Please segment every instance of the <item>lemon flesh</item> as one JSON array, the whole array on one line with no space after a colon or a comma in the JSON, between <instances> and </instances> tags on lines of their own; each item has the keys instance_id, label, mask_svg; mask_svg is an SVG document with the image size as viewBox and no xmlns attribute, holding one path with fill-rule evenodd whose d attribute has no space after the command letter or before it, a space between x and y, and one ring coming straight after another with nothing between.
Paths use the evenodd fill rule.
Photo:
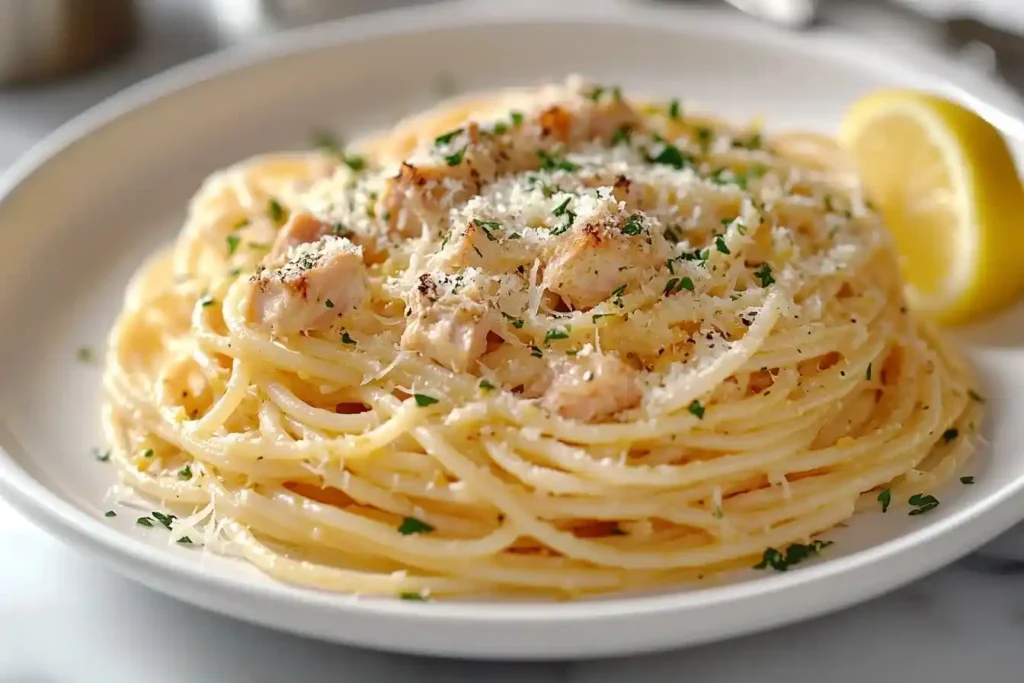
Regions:
<instances>
[{"instance_id":1,"label":"lemon flesh","mask_svg":"<svg viewBox=\"0 0 1024 683\"><path fill-rule=\"evenodd\" d=\"M856 102L846 113L839 134L839 142L853 158L867 197L875 204L896 241L901 255L909 302L916 309L947 325L967 322L1003 308L1015 301L1024 289L1024 191L1011 153L999 131L978 115L953 102L925 93L897 89L875 92Z\"/></svg>"}]
</instances>

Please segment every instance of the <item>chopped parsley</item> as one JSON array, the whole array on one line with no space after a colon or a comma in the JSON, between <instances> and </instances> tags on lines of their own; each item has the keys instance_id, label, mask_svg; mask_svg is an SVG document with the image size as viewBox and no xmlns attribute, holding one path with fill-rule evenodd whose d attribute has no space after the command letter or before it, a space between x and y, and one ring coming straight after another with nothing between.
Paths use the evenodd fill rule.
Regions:
<instances>
[{"instance_id":1,"label":"chopped parsley","mask_svg":"<svg viewBox=\"0 0 1024 683\"><path fill-rule=\"evenodd\" d=\"M113 510L110 510L106 511L104 516L109 518L118 516L117 515L117 513Z\"/></svg>"},{"instance_id":2,"label":"chopped parsley","mask_svg":"<svg viewBox=\"0 0 1024 683\"><path fill-rule=\"evenodd\" d=\"M914 508L908 514L912 516L923 514L937 507L940 503L938 499L931 495L927 495L918 493L910 497L908 501Z\"/></svg>"},{"instance_id":3,"label":"chopped parsley","mask_svg":"<svg viewBox=\"0 0 1024 683\"><path fill-rule=\"evenodd\" d=\"M705 407L698 400L694 400L689 406L688 411L693 415L699 419L703 419L705 412Z\"/></svg>"},{"instance_id":4,"label":"chopped parsley","mask_svg":"<svg viewBox=\"0 0 1024 683\"><path fill-rule=\"evenodd\" d=\"M865 376L866 380L870 381L872 376L872 369L873 363L869 363L866 370Z\"/></svg>"},{"instance_id":5,"label":"chopped parsley","mask_svg":"<svg viewBox=\"0 0 1024 683\"><path fill-rule=\"evenodd\" d=\"M183 536L177 540L177 543L184 545L189 545L193 544L193 543L189 536Z\"/></svg>"},{"instance_id":6,"label":"chopped parsley","mask_svg":"<svg viewBox=\"0 0 1024 683\"><path fill-rule=\"evenodd\" d=\"M148 528L153 528L153 522L151 518L145 516L143 517L139 517L136 521L137 524Z\"/></svg>"},{"instance_id":7,"label":"chopped parsley","mask_svg":"<svg viewBox=\"0 0 1024 683\"><path fill-rule=\"evenodd\" d=\"M570 338L569 337L568 329L552 328L546 331L543 343L548 344L553 340L562 340Z\"/></svg>"},{"instance_id":8,"label":"chopped parsley","mask_svg":"<svg viewBox=\"0 0 1024 683\"><path fill-rule=\"evenodd\" d=\"M328 131L315 131L311 137L312 145L316 148L340 156L342 152L342 144L338 137Z\"/></svg>"},{"instance_id":9,"label":"chopped parsley","mask_svg":"<svg viewBox=\"0 0 1024 683\"><path fill-rule=\"evenodd\" d=\"M604 86L596 85L591 91L585 94L585 96L595 102L597 102L605 91Z\"/></svg>"},{"instance_id":10,"label":"chopped parsley","mask_svg":"<svg viewBox=\"0 0 1024 683\"><path fill-rule=\"evenodd\" d=\"M759 269L754 272L754 277L760 280L761 287L765 288L776 282L772 275L772 270L770 265L766 262L761 265Z\"/></svg>"},{"instance_id":11,"label":"chopped parsley","mask_svg":"<svg viewBox=\"0 0 1024 683\"><path fill-rule=\"evenodd\" d=\"M696 130L698 142L702 152L706 154L713 140L713 132L710 128L704 127L698 127Z\"/></svg>"},{"instance_id":12,"label":"chopped parsley","mask_svg":"<svg viewBox=\"0 0 1024 683\"><path fill-rule=\"evenodd\" d=\"M524 121L524 113L517 111L511 111L510 114L510 119L513 125L517 126L521 125Z\"/></svg>"},{"instance_id":13,"label":"chopped parsley","mask_svg":"<svg viewBox=\"0 0 1024 683\"><path fill-rule=\"evenodd\" d=\"M425 407L439 402L439 400L435 398L428 395L422 394L414 394L414 399L416 403L419 407Z\"/></svg>"},{"instance_id":14,"label":"chopped parsley","mask_svg":"<svg viewBox=\"0 0 1024 683\"><path fill-rule=\"evenodd\" d=\"M325 303L326 308L331 309L333 309L335 306L334 302L330 299L326 299L324 303Z\"/></svg>"},{"instance_id":15,"label":"chopped parsley","mask_svg":"<svg viewBox=\"0 0 1024 683\"><path fill-rule=\"evenodd\" d=\"M343 222L334 222L331 227L331 234L335 236L341 237L345 237L351 234L351 231L347 229Z\"/></svg>"},{"instance_id":16,"label":"chopped parsley","mask_svg":"<svg viewBox=\"0 0 1024 683\"><path fill-rule=\"evenodd\" d=\"M809 544L793 544L787 547L784 554L774 548L768 548L764 551L761 562L754 566L755 569L764 569L771 568L777 571L787 571L790 567L816 555L823 549L831 545L831 541L814 540Z\"/></svg>"},{"instance_id":17,"label":"chopped parsley","mask_svg":"<svg viewBox=\"0 0 1024 683\"><path fill-rule=\"evenodd\" d=\"M637 235L643 233L643 226L642 217L638 214L631 214L620 229L623 233L629 235Z\"/></svg>"},{"instance_id":18,"label":"chopped parsley","mask_svg":"<svg viewBox=\"0 0 1024 683\"><path fill-rule=\"evenodd\" d=\"M105 451L101 451L98 449L93 449L92 452L93 456L97 461L102 462L108 462L113 452L109 449Z\"/></svg>"},{"instance_id":19,"label":"chopped parsley","mask_svg":"<svg viewBox=\"0 0 1024 683\"><path fill-rule=\"evenodd\" d=\"M461 127L440 135L435 138L435 145L439 146L442 145L448 144L452 139L463 131Z\"/></svg>"},{"instance_id":20,"label":"chopped parsley","mask_svg":"<svg viewBox=\"0 0 1024 683\"><path fill-rule=\"evenodd\" d=\"M172 523L176 518L176 516L172 514L164 514L156 511L152 512L152 517L162 524L166 528L170 531Z\"/></svg>"},{"instance_id":21,"label":"chopped parsley","mask_svg":"<svg viewBox=\"0 0 1024 683\"><path fill-rule=\"evenodd\" d=\"M277 226L283 225L287 218L287 212L278 201L277 199L271 198L268 203L267 214Z\"/></svg>"},{"instance_id":22,"label":"chopped parsley","mask_svg":"<svg viewBox=\"0 0 1024 683\"><path fill-rule=\"evenodd\" d=\"M463 147L462 149L450 155L444 157L446 164L451 167L457 166L462 163L467 147Z\"/></svg>"},{"instance_id":23,"label":"chopped parsley","mask_svg":"<svg viewBox=\"0 0 1024 683\"><path fill-rule=\"evenodd\" d=\"M525 323L524 319L514 317L504 312L500 313L504 318L510 322L515 329L522 329Z\"/></svg>"},{"instance_id":24,"label":"chopped parsley","mask_svg":"<svg viewBox=\"0 0 1024 683\"><path fill-rule=\"evenodd\" d=\"M885 513L889 507L891 502L891 488L885 488L878 494L877 499L881 506L883 514Z\"/></svg>"},{"instance_id":25,"label":"chopped parsley","mask_svg":"<svg viewBox=\"0 0 1024 683\"><path fill-rule=\"evenodd\" d=\"M76 353L76 357L79 362L88 363L93 360L93 352L91 348L84 346L83 347L79 347Z\"/></svg>"},{"instance_id":26,"label":"chopped parsley","mask_svg":"<svg viewBox=\"0 0 1024 683\"><path fill-rule=\"evenodd\" d=\"M147 449L143 452L143 457L147 458L151 458L154 457L155 453L154 449L151 448Z\"/></svg>"},{"instance_id":27,"label":"chopped parsley","mask_svg":"<svg viewBox=\"0 0 1024 683\"><path fill-rule=\"evenodd\" d=\"M215 299L207 294L199 300L199 304L204 308L212 305L215 303Z\"/></svg>"},{"instance_id":28,"label":"chopped parsley","mask_svg":"<svg viewBox=\"0 0 1024 683\"><path fill-rule=\"evenodd\" d=\"M553 214L556 217L560 217L566 214L568 205L572 200L571 196L565 199L561 204L554 209Z\"/></svg>"},{"instance_id":29,"label":"chopped parsley","mask_svg":"<svg viewBox=\"0 0 1024 683\"><path fill-rule=\"evenodd\" d=\"M628 126L622 126L613 133L611 140L611 145L616 146L621 143L622 144L629 145L631 141L632 128Z\"/></svg>"},{"instance_id":30,"label":"chopped parsley","mask_svg":"<svg viewBox=\"0 0 1024 683\"><path fill-rule=\"evenodd\" d=\"M535 346L531 346L531 356L539 358L543 357L543 354L541 350Z\"/></svg>"},{"instance_id":31,"label":"chopped parsley","mask_svg":"<svg viewBox=\"0 0 1024 683\"><path fill-rule=\"evenodd\" d=\"M537 155L540 160L542 170L551 171L557 170L572 171L576 170L580 167L576 164L563 158L557 157L541 149L537 149Z\"/></svg>"},{"instance_id":32,"label":"chopped parsley","mask_svg":"<svg viewBox=\"0 0 1024 683\"><path fill-rule=\"evenodd\" d=\"M190 465L187 465L179 470L178 474L179 478L186 480L190 480L193 476Z\"/></svg>"},{"instance_id":33,"label":"chopped parsley","mask_svg":"<svg viewBox=\"0 0 1024 683\"><path fill-rule=\"evenodd\" d=\"M551 230L551 235L560 235L566 232L573 224L577 216L575 212L569 210L564 212L566 220L564 224L557 226Z\"/></svg>"},{"instance_id":34,"label":"chopped parsley","mask_svg":"<svg viewBox=\"0 0 1024 683\"><path fill-rule=\"evenodd\" d=\"M473 219L472 222L475 226L481 229L489 241L497 241L497 240L490 231L502 228L501 223L494 221L485 221L478 219Z\"/></svg>"},{"instance_id":35,"label":"chopped parsley","mask_svg":"<svg viewBox=\"0 0 1024 683\"><path fill-rule=\"evenodd\" d=\"M671 278L667 283L663 291L663 295L670 295L685 289L690 291L694 291L694 284L690 277L682 277L680 278Z\"/></svg>"},{"instance_id":36,"label":"chopped parsley","mask_svg":"<svg viewBox=\"0 0 1024 683\"><path fill-rule=\"evenodd\" d=\"M399 594L400 599L404 600L413 601L426 601L427 599L419 593L415 592L403 592Z\"/></svg>"},{"instance_id":37,"label":"chopped parsley","mask_svg":"<svg viewBox=\"0 0 1024 683\"><path fill-rule=\"evenodd\" d=\"M228 253L228 255L233 255L237 249L241 239L238 235L228 235L226 238Z\"/></svg>"},{"instance_id":38,"label":"chopped parsley","mask_svg":"<svg viewBox=\"0 0 1024 683\"><path fill-rule=\"evenodd\" d=\"M397 530L401 535L408 535L422 533L428 533L434 531L434 527L427 523L413 517L404 517Z\"/></svg>"},{"instance_id":39,"label":"chopped parsley","mask_svg":"<svg viewBox=\"0 0 1024 683\"><path fill-rule=\"evenodd\" d=\"M358 342L351 337L347 331L342 333L341 338L342 343L349 345L357 345Z\"/></svg>"},{"instance_id":40,"label":"chopped parsley","mask_svg":"<svg viewBox=\"0 0 1024 683\"><path fill-rule=\"evenodd\" d=\"M960 476L960 482L965 485L972 485L976 482L974 476Z\"/></svg>"},{"instance_id":41,"label":"chopped parsley","mask_svg":"<svg viewBox=\"0 0 1024 683\"><path fill-rule=\"evenodd\" d=\"M729 249L725 242L723 235L716 235L715 242L716 250L721 253L726 254L731 254Z\"/></svg>"},{"instance_id":42,"label":"chopped parsley","mask_svg":"<svg viewBox=\"0 0 1024 683\"><path fill-rule=\"evenodd\" d=\"M621 297L624 293L628 285L624 284L614 290L611 294L611 298L616 298Z\"/></svg>"},{"instance_id":43,"label":"chopped parsley","mask_svg":"<svg viewBox=\"0 0 1024 683\"><path fill-rule=\"evenodd\" d=\"M482 379L479 384L480 389L486 391L492 391L496 389L496 388L492 383L485 379Z\"/></svg>"},{"instance_id":44,"label":"chopped parsley","mask_svg":"<svg viewBox=\"0 0 1024 683\"><path fill-rule=\"evenodd\" d=\"M664 147L660 153L653 157L649 156L647 160L651 163L656 163L668 165L678 169L682 169L692 164L693 158L682 152L676 147L667 143L663 143Z\"/></svg>"},{"instance_id":45,"label":"chopped parsley","mask_svg":"<svg viewBox=\"0 0 1024 683\"><path fill-rule=\"evenodd\" d=\"M944 431L942 435L942 438L945 443L949 443L955 439L956 439L959 434L958 430L954 428L951 428Z\"/></svg>"},{"instance_id":46,"label":"chopped parsley","mask_svg":"<svg viewBox=\"0 0 1024 683\"><path fill-rule=\"evenodd\" d=\"M985 399L982 396L972 389L967 392L969 397L973 400L979 403L985 403Z\"/></svg>"},{"instance_id":47,"label":"chopped parsley","mask_svg":"<svg viewBox=\"0 0 1024 683\"><path fill-rule=\"evenodd\" d=\"M677 99L672 99L669 104L667 109L668 117L673 120L680 120L682 113L680 101Z\"/></svg>"}]
</instances>

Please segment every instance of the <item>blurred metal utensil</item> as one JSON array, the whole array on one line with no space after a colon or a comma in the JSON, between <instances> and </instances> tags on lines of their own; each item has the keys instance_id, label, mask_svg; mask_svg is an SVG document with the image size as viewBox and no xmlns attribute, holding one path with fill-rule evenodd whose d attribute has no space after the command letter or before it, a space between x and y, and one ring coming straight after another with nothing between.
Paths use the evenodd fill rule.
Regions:
<instances>
[{"instance_id":1,"label":"blurred metal utensil","mask_svg":"<svg viewBox=\"0 0 1024 683\"><path fill-rule=\"evenodd\" d=\"M62 76L93 66L116 54L128 45L134 33L134 0L0 0L0 85L29 82Z\"/></svg>"},{"instance_id":2,"label":"blurred metal utensil","mask_svg":"<svg viewBox=\"0 0 1024 683\"><path fill-rule=\"evenodd\" d=\"M785 28L794 29L804 28L812 24L817 16L818 6L818 0L725 0L729 4L743 12L760 19Z\"/></svg>"}]
</instances>

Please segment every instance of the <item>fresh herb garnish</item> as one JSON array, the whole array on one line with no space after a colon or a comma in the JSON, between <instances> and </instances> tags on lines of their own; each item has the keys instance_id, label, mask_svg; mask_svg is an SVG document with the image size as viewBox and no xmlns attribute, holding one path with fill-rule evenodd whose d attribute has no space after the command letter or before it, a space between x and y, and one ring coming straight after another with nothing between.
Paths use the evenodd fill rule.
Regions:
<instances>
[{"instance_id":1,"label":"fresh herb garnish","mask_svg":"<svg viewBox=\"0 0 1024 683\"><path fill-rule=\"evenodd\" d=\"M154 457L155 453L154 449L150 448L144 451L142 455L146 458L150 458Z\"/></svg>"},{"instance_id":2,"label":"fresh herb garnish","mask_svg":"<svg viewBox=\"0 0 1024 683\"><path fill-rule=\"evenodd\" d=\"M227 235L226 239L228 252L228 255L233 255L237 249L241 239L238 235L232 235Z\"/></svg>"},{"instance_id":3,"label":"fresh herb garnish","mask_svg":"<svg viewBox=\"0 0 1024 683\"><path fill-rule=\"evenodd\" d=\"M482 390L487 391L493 391L496 387L492 383L485 379L480 381L479 386Z\"/></svg>"},{"instance_id":4,"label":"fresh herb garnish","mask_svg":"<svg viewBox=\"0 0 1024 683\"><path fill-rule=\"evenodd\" d=\"M553 340L561 340L569 338L569 334L567 329L565 330L557 328L550 328L546 333L544 339L544 344L549 344Z\"/></svg>"},{"instance_id":5,"label":"fresh herb garnish","mask_svg":"<svg viewBox=\"0 0 1024 683\"><path fill-rule=\"evenodd\" d=\"M960 476L960 482L965 485L972 485L976 482L974 476Z\"/></svg>"},{"instance_id":6,"label":"fresh herb garnish","mask_svg":"<svg viewBox=\"0 0 1024 683\"><path fill-rule=\"evenodd\" d=\"M883 514L885 513L889 507L891 502L891 488L885 488L878 494L877 499L881 506Z\"/></svg>"},{"instance_id":7,"label":"fresh herb garnish","mask_svg":"<svg viewBox=\"0 0 1024 683\"><path fill-rule=\"evenodd\" d=\"M865 376L866 380L870 381L872 376L872 369L873 363L869 363L866 370Z\"/></svg>"},{"instance_id":8,"label":"fresh herb garnish","mask_svg":"<svg viewBox=\"0 0 1024 683\"><path fill-rule=\"evenodd\" d=\"M539 358L543 357L543 354L541 350L535 346L531 346L531 356Z\"/></svg>"},{"instance_id":9,"label":"fresh herb garnish","mask_svg":"<svg viewBox=\"0 0 1024 683\"><path fill-rule=\"evenodd\" d=\"M399 594L400 599L410 601L426 601L427 599L419 593L415 592L403 592Z\"/></svg>"},{"instance_id":10,"label":"fresh herb garnish","mask_svg":"<svg viewBox=\"0 0 1024 683\"><path fill-rule=\"evenodd\" d=\"M554 209L553 214L556 217L561 217L566 213L568 205L572 201L573 197L569 196L563 202Z\"/></svg>"},{"instance_id":11,"label":"fresh herb garnish","mask_svg":"<svg viewBox=\"0 0 1024 683\"><path fill-rule=\"evenodd\" d=\"M524 113L517 111L511 111L510 114L510 119L513 125L517 126L521 125L524 121Z\"/></svg>"},{"instance_id":12,"label":"fresh herb garnish","mask_svg":"<svg viewBox=\"0 0 1024 683\"><path fill-rule=\"evenodd\" d=\"M713 133L711 129L704 127L698 127L696 130L698 142L702 152L706 154L713 140Z\"/></svg>"},{"instance_id":13,"label":"fresh herb garnish","mask_svg":"<svg viewBox=\"0 0 1024 683\"><path fill-rule=\"evenodd\" d=\"M77 359L79 362L88 363L93 360L93 352L91 348L84 346L78 348L76 354Z\"/></svg>"},{"instance_id":14,"label":"fresh herb garnish","mask_svg":"<svg viewBox=\"0 0 1024 683\"><path fill-rule=\"evenodd\" d=\"M638 214L632 214L627 219L620 229L624 234L631 235L637 235L643 233L643 226L642 217Z\"/></svg>"},{"instance_id":15,"label":"fresh herb garnish","mask_svg":"<svg viewBox=\"0 0 1024 683\"><path fill-rule=\"evenodd\" d=\"M490 231L502 228L501 223L494 221L485 221L478 219L473 219L472 222L474 225L482 230L489 241L496 241L496 239Z\"/></svg>"},{"instance_id":16,"label":"fresh herb garnish","mask_svg":"<svg viewBox=\"0 0 1024 683\"><path fill-rule=\"evenodd\" d=\"M940 504L938 499L931 495L919 494L912 495L909 499L909 504L916 507L908 513L911 516L923 514L935 508Z\"/></svg>"},{"instance_id":17,"label":"fresh herb garnish","mask_svg":"<svg viewBox=\"0 0 1024 683\"><path fill-rule=\"evenodd\" d=\"M663 295L670 295L685 289L690 291L694 291L694 284L690 277L682 277L680 278L671 278L667 283L663 291Z\"/></svg>"},{"instance_id":18,"label":"fresh herb garnish","mask_svg":"<svg viewBox=\"0 0 1024 683\"><path fill-rule=\"evenodd\" d=\"M157 511L152 512L152 517L162 524L165 527L170 531L172 523L176 518L176 516L172 514L164 514Z\"/></svg>"},{"instance_id":19,"label":"fresh herb garnish","mask_svg":"<svg viewBox=\"0 0 1024 683\"><path fill-rule=\"evenodd\" d=\"M452 139L463 131L463 128L460 127L448 132L438 136L435 139L435 145L440 146L449 143Z\"/></svg>"},{"instance_id":20,"label":"fresh herb garnish","mask_svg":"<svg viewBox=\"0 0 1024 683\"><path fill-rule=\"evenodd\" d=\"M669 104L667 109L668 117L673 120L677 120L681 118L681 107L679 99L672 99Z\"/></svg>"},{"instance_id":21,"label":"fresh herb garnish","mask_svg":"<svg viewBox=\"0 0 1024 683\"><path fill-rule=\"evenodd\" d=\"M439 402L439 400L435 398L428 395L422 394L414 394L414 399L416 403L419 407L425 407Z\"/></svg>"},{"instance_id":22,"label":"fresh herb garnish","mask_svg":"<svg viewBox=\"0 0 1024 683\"><path fill-rule=\"evenodd\" d=\"M199 301L200 306L205 308L210 306L215 303L215 299L208 295L202 297Z\"/></svg>"},{"instance_id":23,"label":"fresh herb garnish","mask_svg":"<svg viewBox=\"0 0 1024 683\"><path fill-rule=\"evenodd\" d=\"M179 470L178 474L179 478L186 480L190 480L193 476L190 465L186 465Z\"/></svg>"},{"instance_id":24,"label":"fresh herb garnish","mask_svg":"<svg viewBox=\"0 0 1024 683\"><path fill-rule=\"evenodd\" d=\"M502 311L501 314L504 318L510 322L515 329L522 329L525 323L526 322L522 319L514 317Z\"/></svg>"},{"instance_id":25,"label":"fresh herb garnish","mask_svg":"<svg viewBox=\"0 0 1024 683\"><path fill-rule=\"evenodd\" d=\"M102 462L108 462L113 452L109 448L105 451L101 451L94 448L92 451L93 456L97 461Z\"/></svg>"},{"instance_id":26,"label":"fresh herb garnish","mask_svg":"<svg viewBox=\"0 0 1024 683\"><path fill-rule=\"evenodd\" d=\"M325 307L329 309L333 309L335 306L334 302L330 299L326 299L324 303L325 303Z\"/></svg>"},{"instance_id":27,"label":"fresh herb garnish","mask_svg":"<svg viewBox=\"0 0 1024 683\"><path fill-rule=\"evenodd\" d=\"M287 217L286 211L278 201L277 199L271 198L268 203L267 213L276 226L282 226Z\"/></svg>"},{"instance_id":28,"label":"fresh herb garnish","mask_svg":"<svg viewBox=\"0 0 1024 683\"><path fill-rule=\"evenodd\" d=\"M943 431L942 438L946 444L955 439L959 434L959 429L951 428Z\"/></svg>"},{"instance_id":29,"label":"fresh herb garnish","mask_svg":"<svg viewBox=\"0 0 1024 683\"><path fill-rule=\"evenodd\" d=\"M342 343L349 345L357 345L358 342L351 337L347 331L342 333L341 338Z\"/></svg>"},{"instance_id":30,"label":"fresh herb garnish","mask_svg":"<svg viewBox=\"0 0 1024 683\"><path fill-rule=\"evenodd\" d=\"M693 415L699 419L703 419L705 412L705 407L698 400L694 400L689 406L688 411Z\"/></svg>"},{"instance_id":31,"label":"fresh herb garnish","mask_svg":"<svg viewBox=\"0 0 1024 683\"><path fill-rule=\"evenodd\" d=\"M717 235L715 239L715 243L716 249L719 252L727 255L731 253L728 247L725 242L723 235Z\"/></svg>"},{"instance_id":32,"label":"fresh herb garnish","mask_svg":"<svg viewBox=\"0 0 1024 683\"><path fill-rule=\"evenodd\" d=\"M446 164L451 167L457 166L462 163L467 147L463 147L462 149L450 155L444 157Z\"/></svg>"},{"instance_id":33,"label":"fresh herb garnish","mask_svg":"<svg viewBox=\"0 0 1024 683\"><path fill-rule=\"evenodd\" d=\"M787 571L790 567L816 555L823 549L831 545L831 541L814 540L809 544L793 544L786 548L785 554L773 548L768 548L764 551L762 559L754 568L761 569L771 568L777 571Z\"/></svg>"},{"instance_id":34,"label":"fresh herb garnish","mask_svg":"<svg viewBox=\"0 0 1024 683\"><path fill-rule=\"evenodd\" d=\"M148 528L153 528L153 521L148 517L143 517L139 517L136 521L137 524Z\"/></svg>"},{"instance_id":35,"label":"fresh herb garnish","mask_svg":"<svg viewBox=\"0 0 1024 683\"><path fill-rule=\"evenodd\" d=\"M628 285L624 284L612 291L611 296L612 298L616 298L621 297L624 293Z\"/></svg>"},{"instance_id":36,"label":"fresh herb garnish","mask_svg":"<svg viewBox=\"0 0 1024 683\"><path fill-rule=\"evenodd\" d=\"M628 126L622 126L613 133L611 140L611 145L616 146L621 143L622 144L629 145L631 141L632 128Z\"/></svg>"},{"instance_id":37,"label":"fresh herb garnish","mask_svg":"<svg viewBox=\"0 0 1024 683\"><path fill-rule=\"evenodd\" d=\"M193 544L193 543L189 536L183 536L177 540L177 543L184 545L189 545Z\"/></svg>"},{"instance_id":38,"label":"fresh herb garnish","mask_svg":"<svg viewBox=\"0 0 1024 683\"><path fill-rule=\"evenodd\" d=\"M772 270L770 265L766 262L761 265L759 269L754 272L754 277L760 280L761 287L767 287L776 282L772 275Z\"/></svg>"},{"instance_id":39,"label":"fresh herb garnish","mask_svg":"<svg viewBox=\"0 0 1024 683\"><path fill-rule=\"evenodd\" d=\"M404 517L397 530L401 535L408 535L422 533L428 533L434 531L434 527L427 523L413 517Z\"/></svg>"},{"instance_id":40,"label":"fresh herb garnish","mask_svg":"<svg viewBox=\"0 0 1024 683\"><path fill-rule=\"evenodd\" d=\"M682 152L676 147L667 143L663 143L664 147L658 155L648 158L649 163L656 163L668 165L678 169L682 169L692 164L693 158Z\"/></svg>"},{"instance_id":41,"label":"fresh herb garnish","mask_svg":"<svg viewBox=\"0 0 1024 683\"><path fill-rule=\"evenodd\" d=\"M537 155L540 160L542 170L552 171L556 170L573 171L579 169L578 165L566 159L555 156L541 149L537 149Z\"/></svg>"},{"instance_id":42,"label":"fresh herb garnish","mask_svg":"<svg viewBox=\"0 0 1024 683\"><path fill-rule=\"evenodd\" d=\"M585 96L595 102L597 102L605 91L604 87L599 85L595 85L592 90L585 94Z\"/></svg>"},{"instance_id":43,"label":"fresh herb garnish","mask_svg":"<svg viewBox=\"0 0 1024 683\"><path fill-rule=\"evenodd\" d=\"M106 511L104 516L109 518L112 517L116 517L117 513L113 510L110 510Z\"/></svg>"}]
</instances>

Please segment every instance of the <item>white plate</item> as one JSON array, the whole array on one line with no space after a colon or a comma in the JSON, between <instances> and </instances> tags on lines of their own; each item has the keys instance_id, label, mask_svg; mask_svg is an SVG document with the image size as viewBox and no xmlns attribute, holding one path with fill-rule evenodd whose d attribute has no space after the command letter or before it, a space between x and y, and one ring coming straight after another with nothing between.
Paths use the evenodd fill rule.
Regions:
<instances>
[{"instance_id":1,"label":"white plate","mask_svg":"<svg viewBox=\"0 0 1024 683\"><path fill-rule=\"evenodd\" d=\"M207 173L255 152L304 144L309 129L331 123L345 132L384 124L429 102L436 77L449 72L464 89L528 83L581 70L602 81L677 94L737 117L765 114L772 125L833 129L845 105L869 89L892 83L937 88L970 102L1019 137L1018 105L994 86L948 65L919 58L909 62L838 36L798 37L757 30L729 15L597 5L584 21L569 7L549 5L535 20L483 21L467 6L436 6L350 21L280 37L271 43L193 63L119 96L60 130L11 172L0 192L0 359L0 446L0 489L18 509L52 533L101 557L120 572L160 591L225 614L313 636L386 649L467 657L551 658L616 655L709 641L817 615L880 594L940 566L984 543L1022 516L1024 478L1024 310L964 334L989 399L988 450L969 466L978 483L937 492L943 504L927 516L868 513L837 534L825 560L782 574L755 573L735 584L686 592L565 604L424 603L360 599L277 584L242 563L167 544L166 536L132 526L132 517L103 518L114 470L90 457L90 448L101 445L97 404L99 368L75 360L79 345L101 347L130 273L148 252L173 237L189 197Z\"/></svg>"}]
</instances>

